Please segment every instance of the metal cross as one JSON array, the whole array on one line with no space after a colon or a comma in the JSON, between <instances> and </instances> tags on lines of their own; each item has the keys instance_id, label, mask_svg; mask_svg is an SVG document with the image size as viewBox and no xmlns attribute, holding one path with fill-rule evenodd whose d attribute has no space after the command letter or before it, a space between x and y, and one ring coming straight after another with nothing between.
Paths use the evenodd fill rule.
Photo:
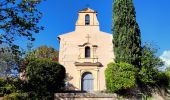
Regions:
<instances>
[{"instance_id":1,"label":"metal cross","mask_svg":"<svg viewBox=\"0 0 170 100\"><path fill-rule=\"evenodd\" d=\"M90 38L91 38L89 34L88 33L86 37L87 39L87 43L89 43Z\"/></svg>"}]
</instances>

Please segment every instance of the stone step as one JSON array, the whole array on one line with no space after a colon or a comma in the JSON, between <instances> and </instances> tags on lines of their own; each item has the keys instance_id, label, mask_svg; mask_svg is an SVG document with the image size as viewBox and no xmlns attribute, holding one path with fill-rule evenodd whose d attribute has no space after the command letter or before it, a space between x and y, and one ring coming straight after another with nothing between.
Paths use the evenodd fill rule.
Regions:
<instances>
[{"instance_id":1,"label":"stone step","mask_svg":"<svg viewBox=\"0 0 170 100\"><path fill-rule=\"evenodd\" d=\"M117 98L116 94L101 93L55 93L54 96L54 100L117 100Z\"/></svg>"}]
</instances>

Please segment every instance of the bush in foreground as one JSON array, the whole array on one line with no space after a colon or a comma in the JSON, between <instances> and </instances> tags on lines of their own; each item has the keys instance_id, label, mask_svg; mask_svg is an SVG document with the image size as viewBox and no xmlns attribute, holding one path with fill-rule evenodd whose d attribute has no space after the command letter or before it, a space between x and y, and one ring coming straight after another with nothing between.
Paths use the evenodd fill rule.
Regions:
<instances>
[{"instance_id":1,"label":"bush in foreground","mask_svg":"<svg viewBox=\"0 0 170 100\"><path fill-rule=\"evenodd\" d=\"M112 92L117 93L125 92L127 90L135 87L136 85L136 79L135 74L136 76L136 70L133 65L132 65L125 63L115 63L111 62L113 63L108 64L108 66L106 70L105 71L106 81L106 85L108 92Z\"/></svg>"},{"instance_id":2,"label":"bush in foreground","mask_svg":"<svg viewBox=\"0 0 170 100\"><path fill-rule=\"evenodd\" d=\"M28 94L26 93L10 93L12 94L5 95L3 100L28 100Z\"/></svg>"},{"instance_id":3,"label":"bush in foreground","mask_svg":"<svg viewBox=\"0 0 170 100\"><path fill-rule=\"evenodd\" d=\"M62 91L64 88L64 80L66 75L65 72L65 68L57 62L51 61L52 60L39 59L35 59L30 61L29 62L27 66L26 71L27 80L29 85L28 86L30 90L28 90L29 92L31 91L37 94L41 97L42 96L46 96L50 94L54 95L53 94L53 93Z\"/></svg>"},{"instance_id":4,"label":"bush in foreground","mask_svg":"<svg viewBox=\"0 0 170 100\"><path fill-rule=\"evenodd\" d=\"M0 93L4 95L12 93L21 91L21 83L20 85L21 81L17 78L13 77L9 77L5 79L4 78L0 78Z\"/></svg>"}]
</instances>

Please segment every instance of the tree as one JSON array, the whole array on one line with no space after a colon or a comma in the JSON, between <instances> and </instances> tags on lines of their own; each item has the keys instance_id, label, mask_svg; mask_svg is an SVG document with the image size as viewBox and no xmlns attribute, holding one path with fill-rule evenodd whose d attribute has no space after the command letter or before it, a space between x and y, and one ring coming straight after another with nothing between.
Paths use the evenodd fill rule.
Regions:
<instances>
[{"instance_id":1,"label":"tree","mask_svg":"<svg viewBox=\"0 0 170 100\"><path fill-rule=\"evenodd\" d=\"M0 44L3 43L7 43L11 45L13 45L13 41L18 37L25 37L29 40L33 41L34 39L32 35L34 34L32 33L40 33L38 32L44 28L42 27L37 25L42 16L42 13L38 11L37 6L41 1L42 0L1 0L0 3L0 32L1 30L0 37Z\"/></svg>"},{"instance_id":2,"label":"tree","mask_svg":"<svg viewBox=\"0 0 170 100\"><path fill-rule=\"evenodd\" d=\"M39 58L50 59L56 61L58 61L58 54L59 54L58 50L53 49L55 48L45 46L41 46L36 49L30 52L29 51L26 57L27 58Z\"/></svg>"},{"instance_id":3,"label":"tree","mask_svg":"<svg viewBox=\"0 0 170 100\"><path fill-rule=\"evenodd\" d=\"M33 59L35 60L30 60L26 68L26 73L27 79L29 86L29 92L31 91L37 94L38 97L43 98L43 96L46 97L46 95L51 94L62 91L64 88L64 81L66 76L65 69L63 66L56 62L46 59Z\"/></svg>"},{"instance_id":4,"label":"tree","mask_svg":"<svg viewBox=\"0 0 170 100\"><path fill-rule=\"evenodd\" d=\"M158 70L160 69L157 69L163 65L163 64L162 60L158 57L156 55L156 49L152 47L153 46L147 44L143 46L141 46L141 35L139 27L137 21L136 23L135 9L133 4L133 0L114 0L113 15L113 48L115 56L115 60L116 64L120 64L118 63L123 62L133 65L137 69L137 73L135 77L136 81L137 89L138 89L143 93L149 93L150 95L153 86L157 88L167 86L167 82L168 78L166 74ZM121 84L126 84L125 80L124 82L120 83ZM122 78L123 76L119 77ZM114 89L114 87L111 88ZM116 73L111 73L114 74ZM107 74L106 77L107 79Z\"/></svg>"},{"instance_id":5,"label":"tree","mask_svg":"<svg viewBox=\"0 0 170 100\"><path fill-rule=\"evenodd\" d=\"M26 78L26 74L25 73L28 62L33 59L34 61L34 59L38 59L42 58L40 59L45 59L53 61L58 61L58 52L59 54L58 50L53 49L55 48L45 46L41 46L36 49L34 50L29 49L29 50L26 54L24 58L24 60L22 60L22 62L19 67L20 74L20 78L23 80L27 79ZM30 47L32 47L32 44L30 44Z\"/></svg>"},{"instance_id":6,"label":"tree","mask_svg":"<svg viewBox=\"0 0 170 100\"><path fill-rule=\"evenodd\" d=\"M5 46L3 47L1 47L0 50L0 76L5 78L13 76L17 76L18 68L20 61L21 58L20 53L18 50L18 47L12 46L12 48Z\"/></svg>"},{"instance_id":7,"label":"tree","mask_svg":"<svg viewBox=\"0 0 170 100\"><path fill-rule=\"evenodd\" d=\"M163 62L160 58L156 56L157 49L153 48L154 47L150 44L145 44L142 48L141 64L141 66L142 66L140 71L139 72L139 78L143 84L147 85L151 85L153 86L159 79L158 80L159 75L159 71L158 69L163 66Z\"/></svg>"},{"instance_id":8,"label":"tree","mask_svg":"<svg viewBox=\"0 0 170 100\"><path fill-rule=\"evenodd\" d=\"M115 62L125 62L133 65L138 68L140 68L141 58L140 60L141 54L141 36L139 27L136 21L135 10L133 3L133 0L114 0L113 15L113 40L114 50L115 58Z\"/></svg>"}]
</instances>

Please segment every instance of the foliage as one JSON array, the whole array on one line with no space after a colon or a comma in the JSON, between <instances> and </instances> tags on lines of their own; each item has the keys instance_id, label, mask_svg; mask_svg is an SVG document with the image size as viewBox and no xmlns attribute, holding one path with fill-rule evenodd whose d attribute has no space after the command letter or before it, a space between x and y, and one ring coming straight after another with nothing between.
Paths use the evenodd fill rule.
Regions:
<instances>
[{"instance_id":1,"label":"foliage","mask_svg":"<svg viewBox=\"0 0 170 100\"><path fill-rule=\"evenodd\" d=\"M44 28L42 27L37 25L42 16L42 14L37 8L38 4L42 1L40 0L1 0L0 3L0 31L1 29L0 38L0 44L3 43L7 43L11 45L16 38L19 37L24 37L28 39L29 40L33 41L34 39L32 35L34 33L40 33L38 32Z\"/></svg>"},{"instance_id":2,"label":"foliage","mask_svg":"<svg viewBox=\"0 0 170 100\"><path fill-rule=\"evenodd\" d=\"M11 47L13 48L11 48L7 46L2 46L0 49L0 75L1 77L5 77L8 78L6 77L16 76L17 74L18 68L21 58L21 52L20 52L18 47L14 46Z\"/></svg>"},{"instance_id":3,"label":"foliage","mask_svg":"<svg viewBox=\"0 0 170 100\"><path fill-rule=\"evenodd\" d=\"M133 3L133 0L114 0L113 13L113 40L114 50L115 58L115 62L125 62L133 65L138 68L140 68L140 63L141 63L140 59L141 53L141 36L139 27L136 21L135 10Z\"/></svg>"},{"instance_id":4,"label":"foliage","mask_svg":"<svg viewBox=\"0 0 170 100\"><path fill-rule=\"evenodd\" d=\"M168 67L167 67L165 71L168 76L170 77L170 66Z\"/></svg>"},{"instance_id":5,"label":"foliage","mask_svg":"<svg viewBox=\"0 0 170 100\"><path fill-rule=\"evenodd\" d=\"M28 100L28 94L26 93L12 93L4 96L4 100Z\"/></svg>"},{"instance_id":6,"label":"foliage","mask_svg":"<svg viewBox=\"0 0 170 100\"><path fill-rule=\"evenodd\" d=\"M161 88L162 85L164 88L170 89L170 67L167 67L165 71L159 72L159 78L158 76L159 79L158 84Z\"/></svg>"},{"instance_id":7,"label":"foliage","mask_svg":"<svg viewBox=\"0 0 170 100\"><path fill-rule=\"evenodd\" d=\"M162 66L163 66L163 62L160 58L156 56L157 49L153 48L152 45L148 44L145 44L142 49L141 65L142 66L139 72L139 78L142 83L146 85L154 85L159 79L158 80L159 75L159 71L158 68Z\"/></svg>"},{"instance_id":8,"label":"foliage","mask_svg":"<svg viewBox=\"0 0 170 100\"><path fill-rule=\"evenodd\" d=\"M136 84L136 70L134 66L126 63L110 63L105 71L106 81L106 85L107 89L109 92L113 92L120 93L128 89L134 88Z\"/></svg>"},{"instance_id":9,"label":"foliage","mask_svg":"<svg viewBox=\"0 0 170 100\"><path fill-rule=\"evenodd\" d=\"M4 78L0 77L0 86L1 88L4 84L4 80L5 82Z\"/></svg>"},{"instance_id":10,"label":"foliage","mask_svg":"<svg viewBox=\"0 0 170 100\"><path fill-rule=\"evenodd\" d=\"M3 89L1 88L5 85L5 81L4 78L0 77L0 97L2 93L3 95Z\"/></svg>"},{"instance_id":11,"label":"foliage","mask_svg":"<svg viewBox=\"0 0 170 100\"><path fill-rule=\"evenodd\" d=\"M9 94L17 91L16 90L16 89L14 85L12 84L5 84L4 86L0 88L1 89L1 93L5 94Z\"/></svg>"},{"instance_id":12,"label":"foliage","mask_svg":"<svg viewBox=\"0 0 170 100\"><path fill-rule=\"evenodd\" d=\"M58 61L58 52L59 54L58 50L53 49L55 48L45 46L41 46L31 52L28 53L26 57L27 59L32 58L41 58L46 59L44 58L49 59L56 61Z\"/></svg>"},{"instance_id":13,"label":"foliage","mask_svg":"<svg viewBox=\"0 0 170 100\"><path fill-rule=\"evenodd\" d=\"M28 98L33 100L36 99L36 95L29 95L31 94L30 91L28 91L30 87L29 87L28 83L17 78L13 77L13 78L11 77L9 78L5 78L7 79L1 78L0 79L0 96L4 96L4 99L7 100L12 100L10 99L14 100L18 100L18 98L20 98L19 100L22 100L22 98L27 98L28 100Z\"/></svg>"},{"instance_id":14,"label":"foliage","mask_svg":"<svg viewBox=\"0 0 170 100\"><path fill-rule=\"evenodd\" d=\"M65 72L65 68L61 65L56 62L50 60L44 59L32 59L28 64L26 68L26 73L27 79L29 86L29 90L27 91L32 91L32 92L37 94L37 96L41 96L39 97L45 96L49 94L62 91L64 87L64 80L66 75Z\"/></svg>"},{"instance_id":15,"label":"foliage","mask_svg":"<svg viewBox=\"0 0 170 100\"><path fill-rule=\"evenodd\" d=\"M169 77L168 72L164 71L166 72L161 71L163 72L159 72L158 74L158 78L157 85L160 87L166 88L170 88L170 75Z\"/></svg>"},{"instance_id":16,"label":"foliage","mask_svg":"<svg viewBox=\"0 0 170 100\"><path fill-rule=\"evenodd\" d=\"M16 92L18 92L22 90L21 87L22 84L20 83L22 83L19 79L14 77L9 77L11 78L1 78L1 82L0 85L1 83L0 88L0 93L5 94L10 94Z\"/></svg>"},{"instance_id":17,"label":"foliage","mask_svg":"<svg viewBox=\"0 0 170 100\"><path fill-rule=\"evenodd\" d=\"M137 82L133 84L138 86L137 89L138 89L143 93L146 91L151 93L149 89L153 86L158 88L163 86L167 86L168 84L169 77L167 73L163 72L162 72L158 69L163 66L163 64L162 60L158 57L156 55L157 50L150 45L151 44L146 44L143 46L141 46L141 35L139 27L137 22L136 21L135 9L133 4L133 0L114 0L113 13L113 48L115 56L115 60L116 64L111 63L106 70L106 81L107 89L112 92L115 92L120 89L125 89L127 88L123 87L124 84L121 80L118 68L117 67L123 68L124 65L120 65L120 62L124 62L130 64L135 67L135 68L138 72L135 75L134 80ZM125 84L130 85L134 85L132 84L128 84L128 81L126 81ZM129 74L125 74L127 77L130 77ZM115 67L110 67L110 66L114 66ZM130 88L130 87L131 86L127 87Z\"/></svg>"}]
</instances>

